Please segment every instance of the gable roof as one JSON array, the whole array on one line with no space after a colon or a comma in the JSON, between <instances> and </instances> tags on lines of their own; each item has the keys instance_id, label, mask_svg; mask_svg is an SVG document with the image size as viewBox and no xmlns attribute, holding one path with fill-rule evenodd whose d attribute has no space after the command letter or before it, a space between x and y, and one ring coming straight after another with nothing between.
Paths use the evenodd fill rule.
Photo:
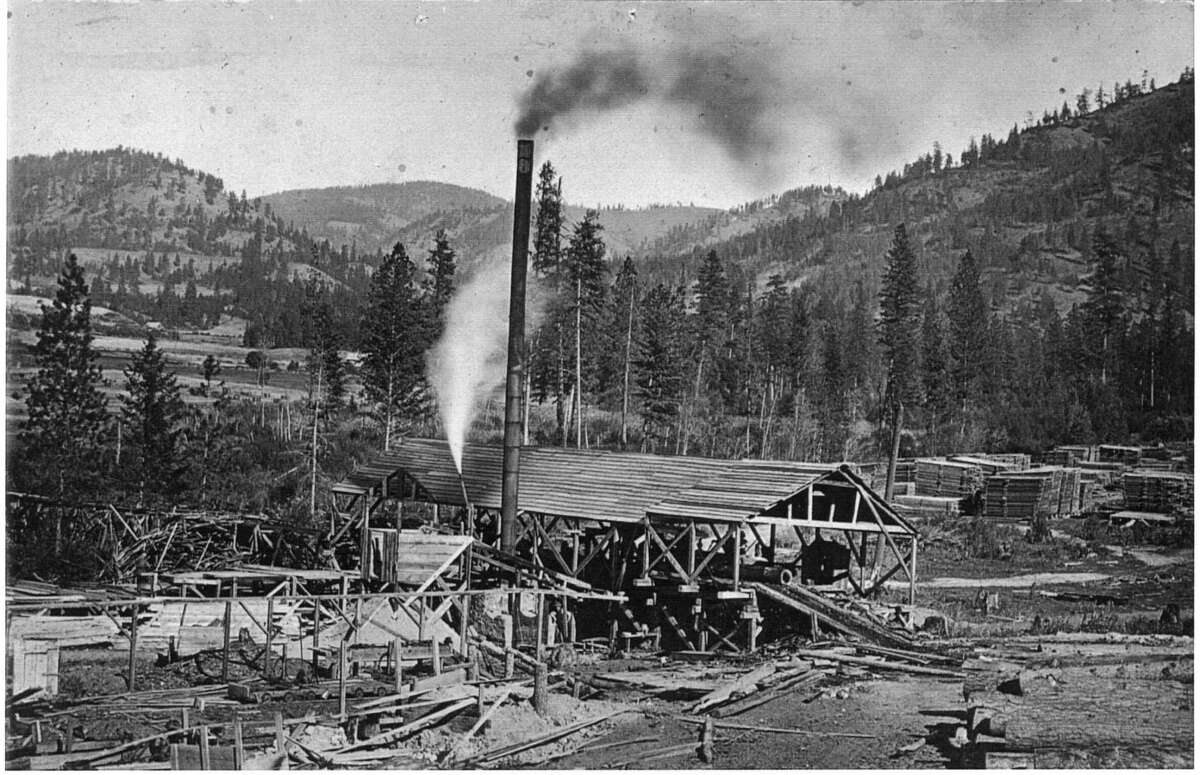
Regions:
<instances>
[{"instance_id":1,"label":"gable roof","mask_svg":"<svg viewBox=\"0 0 1200 775\"><path fill-rule=\"evenodd\" d=\"M786 461L731 460L549 447L522 447L520 459L519 510L550 515L618 523L637 523L647 516L729 522L752 519L821 482L838 480L857 487L866 487L848 464L823 464ZM418 485L418 498L442 504L464 505L463 488L474 506L497 510L501 507L502 447L470 444L465 446L461 482L445 440L405 439L389 451L377 454L332 488L336 494L355 495L380 490L386 477L389 487L400 488L400 482L390 479L401 473ZM886 523L904 528L906 533L916 531L876 496L875 503Z\"/></svg>"}]
</instances>

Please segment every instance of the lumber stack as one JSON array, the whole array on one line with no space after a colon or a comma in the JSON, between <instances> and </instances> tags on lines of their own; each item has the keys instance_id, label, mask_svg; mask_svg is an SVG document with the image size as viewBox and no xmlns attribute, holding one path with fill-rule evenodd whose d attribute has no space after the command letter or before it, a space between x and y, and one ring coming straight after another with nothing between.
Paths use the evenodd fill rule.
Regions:
<instances>
[{"instance_id":1,"label":"lumber stack","mask_svg":"<svg viewBox=\"0 0 1200 775\"><path fill-rule=\"evenodd\" d=\"M1046 499L1047 480L1039 477L1001 475L988 477L985 484L981 516L994 521L1013 522L1032 519Z\"/></svg>"},{"instance_id":2,"label":"lumber stack","mask_svg":"<svg viewBox=\"0 0 1200 775\"><path fill-rule=\"evenodd\" d=\"M1031 455L1024 453L977 453L976 456L1006 464L1016 470L1027 470L1031 465Z\"/></svg>"},{"instance_id":3,"label":"lumber stack","mask_svg":"<svg viewBox=\"0 0 1200 775\"><path fill-rule=\"evenodd\" d=\"M956 497L941 497L917 495L896 495L891 502L892 506L904 516L921 518L954 517L959 515L961 511L961 499Z\"/></svg>"},{"instance_id":4,"label":"lumber stack","mask_svg":"<svg viewBox=\"0 0 1200 775\"><path fill-rule=\"evenodd\" d=\"M1041 767L1069 761L1107 761L1112 766L1161 766L1164 761L1190 766L1194 734L1192 720L1193 647L1191 638L1079 634L1051 638L1035 645L1014 642L997 648L981 648L965 662L964 696L968 699L968 729L973 748L991 766L1008 767L1023 756Z\"/></svg>"},{"instance_id":5,"label":"lumber stack","mask_svg":"<svg viewBox=\"0 0 1200 775\"><path fill-rule=\"evenodd\" d=\"M1180 507L1189 508L1193 502L1193 477L1185 474L1151 471L1139 471L1126 474L1122 480L1125 499L1125 506L1128 510L1162 513L1169 513Z\"/></svg>"},{"instance_id":6,"label":"lumber stack","mask_svg":"<svg viewBox=\"0 0 1200 775\"><path fill-rule=\"evenodd\" d=\"M1081 491L1083 486L1080 469L1049 466L1044 466L1023 471L1018 475L1000 475L989 477L985 483L983 515L991 519L1010 521L1030 519L1038 513L1053 517L1074 516L1083 510Z\"/></svg>"},{"instance_id":7,"label":"lumber stack","mask_svg":"<svg viewBox=\"0 0 1200 775\"><path fill-rule=\"evenodd\" d=\"M1099 445L1097 452L1097 461L1104 463L1116 463L1131 468L1138 466L1141 460L1142 448L1134 446L1106 445Z\"/></svg>"},{"instance_id":8,"label":"lumber stack","mask_svg":"<svg viewBox=\"0 0 1200 775\"><path fill-rule=\"evenodd\" d=\"M1049 465L1076 466L1084 462L1096 462L1096 448L1084 445L1061 445L1046 453L1044 457L1044 462Z\"/></svg>"},{"instance_id":9,"label":"lumber stack","mask_svg":"<svg viewBox=\"0 0 1200 775\"><path fill-rule=\"evenodd\" d=\"M985 477L1009 471L1018 470L1018 464L998 460L990 456L980 455L956 455L948 457L948 461L962 463L978 467Z\"/></svg>"},{"instance_id":10,"label":"lumber stack","mask_svg":"<svg viewBox=\"0 0 1200 775\"><path fill-rule=\"evenodd\" d=\"M932 458L924 458L916 460L916 473L917 495L964 498L973 495L983 487L983 473L979 466L942 459Z\"/></svg>"}]
</instances>

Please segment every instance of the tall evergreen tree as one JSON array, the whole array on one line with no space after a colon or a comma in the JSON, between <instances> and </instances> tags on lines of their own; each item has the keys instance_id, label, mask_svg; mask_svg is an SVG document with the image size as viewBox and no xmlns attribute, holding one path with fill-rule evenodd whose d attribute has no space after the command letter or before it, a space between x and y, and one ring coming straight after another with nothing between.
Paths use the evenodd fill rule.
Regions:
<instances>
[{"instance_id":1,"label":"tall evergreen tree","mask_svg":"<svg viewBox=\"0 0 1200 775\"><path fill-rule=\"evenodd\" d=\"M37 370L26 387L25 400L28 416L19 433L20 453L9 457L14 463L14 482L23 489L63 498L96 497L95 486L101 462L100 451L108 424L105 398L101 391L104 382L93 345L93 336L90 324L91 305L83 272L74 254L69 254L63 267L54 301L50 306L44 306L33 352Z\"/></svg>"},{"instance_id":2,"label":"tall evergreen tree","mask_svg":"<svg viewBox=\"0 0 1200 775\"><path fill-rule=\"evenodd\" d=\"M682 307L679 293L660 283L647 293L644 301L639 358L636 363L638 393L642 408L643 432L642 451L654 451L667 442L679 413L682 364L680 335L682 330Z\"/></svg>"},{"instance_id":3,"label":"tall evergreen tree","mask_svg":"<svg viewBox=\"0 0 1200 775\"><path fill-rule=\"evenodd\" d=\"M880 292L880 317L878 323L880 342L884 351L887 379L885 407L890 427L891 437L888 472L884 497L890 500L893 494L896 463L898 456L905 406L913 404L920 395L919 370L920 342L920 298L915 257L910 246L905 226L902 222L895 229L892 245L885 258L886 262Z\"/></svg>"},{"instance_id":4,"label":"tall evergreen tree","mask_svg":"<svg viewBox=\"0 0 1200 775\"><path fill-rule=\"evenodd\" d=\"M1092 272L1085 282L1087 297L1083 309L1089 329L1089 346L1096 358L1100 384L1107 385L1116 362L1116 338L1121 333L1125 302L1125 294L1121 281L1122 265L1124 258L1116 242L1104 230L1097 230L1093 239L1094 262Z\"/></svg>"},{"instance_id":5,"label":"tall evergreen tree","mask_svg":"<svg viewBox=\"0 0 1200 775\"><path fill-rule=\"evenodd\" d=\"M398 424L411 419L425 407L424 374L424 351L428 338L415 279L415 268L403 245L397 243L371 278L362 324L363 348L362 380L366 396L375 406L384 427L384 449L389 449Z\"/></svg>"},{"instance_id":6,"label":"tall evergreen tree","mask_svg":"<svg viewBox=\"0 0 1200 775\"><path fill-rule=\"evenodd\" d=\"M533 334L529 360L531 391L540 401L552 396L555 405L557 436L565 447L567 438L565 397L569 381L567 336L571 326L570 307L564 281L562 243L565 224L565 209L562 199L562 182L548 160L541 166L536 191L536 207L534 219L532 265L539 278L551 291L544 324Z\"/></svg>"},{"instance_id":7,"label":"tall evergreen tree","mask_svg":"<svg viewBox=\"0 0 1200 775\"><path fill-rule=\"evenodd\" d=\"M954 404L954 394L947 331L948 326L944 314L938 309L934 296L930 291L924 311L921 336L922 366L921 377L927 441L926 450L936 454L935 446L939 443L939 431L949 410Z\"/></svg>"},{"instance_id":8,"label":"tall evergreen tree","mask_svg":"<svg viewBox=\"0 0 1200 775\"><path fill-rule=\"evenodd\" d=\"M184 467L180 460L180 425L186 414L175 374L168 370L165 357L151 331L143 348L132 356L130 365L125 369L126 394L123 398L123 421L129 432L130 459L136 463L128 468L138 489L140 498L152 500L173 495L179 489L179 479Z\"/></svg>"},{"instance_id":9,"label":"tall evergreen tree","mask_svg":"<svg viewBox=\"0 0 1200 775\"><path fill-rule=\"evenodd\" d=\"M425 295L430 307L430 315L431 337L435 339L442 333L444 310L454 292L454 279L456 268L456 256L444 229L440 229L435 236L435 245L429 252L427 263L427 278L425 282Z\"/></svg>"},{"instance_id":10,"label":"tall evergreen tree","mask_svg":"<svg viewBox=\"0 0 1200 775\"><path fill-rule=\"evenodd\" d=\"M972 253L968 250L960 259L956 271L951 280L947 303L947 314L949 325L949 349L958 401L964 405L976 389L981 369L980 361L986 334L987 316L987 305L983 295L978 269Z\"/></svg>"},{"instance_id":11,"label":"tall evergreen tree","mask_svg":"<svg viewBox=\"0 0 1200 775\"><path fill-rule=\"evenodd\" d=\"M605 246L601 236L603 228L599 221L599 211L587 210L583 220L576 225L567 249L565 278L573 300L572 307L575 365L574 370L575 390L576 445L582 447L582 423L583 389L595 387L600 338L594 324L602 308L606 289L605 280Z\"/></svg>"}]
</instances>

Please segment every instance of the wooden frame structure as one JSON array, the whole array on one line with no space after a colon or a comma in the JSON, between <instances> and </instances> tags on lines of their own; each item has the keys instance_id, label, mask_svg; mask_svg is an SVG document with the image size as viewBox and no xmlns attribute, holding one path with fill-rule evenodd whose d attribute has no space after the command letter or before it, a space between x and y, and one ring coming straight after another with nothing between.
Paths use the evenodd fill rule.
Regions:
<instances>
[{"instance_id":1,"label":"wooden frame structure","mask_svg":"<svg viewBox=\"0 0 1200 775\"><path fill-rule=\"evenodd\" d=\"M743 582L776 583L805 568L805 558L831 544L831 535L850 561L823 581L843 584L858 595L873 595L898 574L907 580L910 604L915 598L918 533L848 466L768 461L732 461L550 448L524 448L518 511L518 555L560 579L576 579L630 598L629 602L609 605L610 638L643 636L650 627L637 609L655 611L655 634L668 633L692 650L754 650L761 620L755 590ZM329 530L331 543L404 512L406 502L431 504L435 515L448 506L466 511L456 528L480 540L479 547L493 544L499 517L500 447L466 446L461 477L455 468L445 442L413 439L373 459L332 488L343 518ZM724 628L712 623L724 618Z\"/></svg>"}]
</instances>

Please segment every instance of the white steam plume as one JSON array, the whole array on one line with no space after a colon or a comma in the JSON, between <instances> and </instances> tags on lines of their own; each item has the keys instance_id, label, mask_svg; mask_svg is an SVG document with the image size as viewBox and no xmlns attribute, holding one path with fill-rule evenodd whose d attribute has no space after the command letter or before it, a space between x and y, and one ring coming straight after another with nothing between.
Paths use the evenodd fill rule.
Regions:
<instances>
[{"instance_id":1,"label":"white steam plume","mask_svg":"<svg viewBox=\"0 0 1200 775\"><path fill-rule=\"evenodd\" d=\"M445 329L440 339L426 356L426 372L434 393L454 463L461 475L463 449L470 426L484 400L495 390L504 385L506 373L508 313L511 264L501 260L480 267L471 278L454 293L445 310ZM536 327L540 305L531 282L527 295L527 331Z\"/></svg>"}]
</instances>

